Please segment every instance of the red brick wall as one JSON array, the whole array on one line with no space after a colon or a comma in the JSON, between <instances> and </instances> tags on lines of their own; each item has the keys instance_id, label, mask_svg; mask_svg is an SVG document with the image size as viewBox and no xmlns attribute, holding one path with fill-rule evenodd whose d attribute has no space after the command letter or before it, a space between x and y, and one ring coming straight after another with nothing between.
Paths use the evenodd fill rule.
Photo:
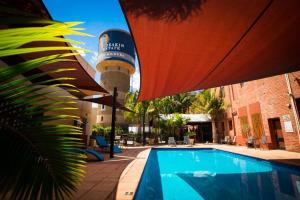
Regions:
<instances>
[{"instance_id":1,"label":"red brick wall","mask_svg":"<svg viewBox=\"0 0 300 200\"><path fill-rule=\"evenodd\" d=\"M286 80L284 75L279 75L273 77L246 82L242 85L240 84L236 84L228 86L225 86L225 102L227 106L227 119L234 119L234 126L237 137L237 145L245 145L245 140L242 136L240 127L239 116L243 116L244 114L240 113L240 108L245 107L250 127L252 132L251 112L252 113L260 110L263 124L263 129L267 138L268 142L271 142L270 137L270 130L268 122L268 119L279 118L281 123L286 150L293 151L300 151L300 145L293 111L291 107L291 101L288 92ZM289 73L289 76L295 98L300 98L300 87L298 81L300 84L300 71L292 73ZM284 126L283 115L288 115L290 116L294 132L290 133L285 132ZM234 135L234 129L231 131L227 130L225 133L232 136Z\"/></svg>"}]
</instances>

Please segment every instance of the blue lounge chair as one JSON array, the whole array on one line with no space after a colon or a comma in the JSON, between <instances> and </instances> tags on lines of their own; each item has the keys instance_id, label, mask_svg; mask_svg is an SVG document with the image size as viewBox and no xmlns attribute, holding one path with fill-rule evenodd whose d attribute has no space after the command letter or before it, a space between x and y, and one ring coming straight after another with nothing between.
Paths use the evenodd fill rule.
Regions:
<instances>
[{"instance_id":1,"label":"blue lounge chair","mask_svg":"<svg viewBox=\"0 0 300 200\"><path fill-rule=\"evenodd\" d=\"M96 141L97 145L101 148L109 148L110 146L110 144L107 144L106 139L105 141L104 137L100 136L96 136ZM114 147L114 153L120 153L122 152L120 148L121 147L115 146Z\"/></svg>"},{"instance_id":2,"label":"blue lounge chair","mask_svg":"<svg viewBox=\"0 0 300 200\"><path fill-rule=\"evenodd\" d=\"M76 151L81 152L86 154L90 154L94 156L100 161L104 161L104 158L103 154L102 154L99 152L93 149L76 149Z\"/></svg>"}]
</instances>

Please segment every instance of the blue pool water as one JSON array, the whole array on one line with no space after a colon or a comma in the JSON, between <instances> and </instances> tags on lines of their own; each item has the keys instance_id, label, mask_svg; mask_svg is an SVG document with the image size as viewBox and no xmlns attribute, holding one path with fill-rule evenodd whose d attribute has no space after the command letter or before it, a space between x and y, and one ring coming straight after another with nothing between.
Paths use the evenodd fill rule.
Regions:
<instances>
[{"instance_id":1,"label":"blue pool water","mask_svg":"<svg viewBox=\"0 0 300 200\"><path fill-rule=\"evenodd\" d=\"M263 199L267 200L276 199L285 199L289 200L296 199L300 199L300 171L287 166L228 152L212 149L152 149L147 162L135 196L136 200L158 199L175 200L191 200L195 199L218 200L232 200L236 199L251 200Z\"/></svg>"}]
</instances>

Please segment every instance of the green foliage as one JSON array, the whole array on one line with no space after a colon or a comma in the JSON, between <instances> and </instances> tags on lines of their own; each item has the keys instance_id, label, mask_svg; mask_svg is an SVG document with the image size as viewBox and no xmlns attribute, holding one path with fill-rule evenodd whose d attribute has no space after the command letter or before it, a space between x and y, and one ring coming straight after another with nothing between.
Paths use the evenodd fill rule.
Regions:
<instances>
[{"instance_id":1,"label":"green foliage","mask_svg":"<svg viewBox=\"0 0 300 200\"><path fill-rule=\"evenodd\" d=\"M104 135L105 129L106 128L98 124L94 124L96 125L93 125L92 130L92 134L93 136L98 135Z\"/></svg>"},{"instance_id":2,"label":"green foliage","mask_svg":"<svg viewBox=\"0 0 300 200\"><path fill-rule=\"evenodd\" d=\"M175 114L168 115L166 119L162 119L160 123L160 127L163 132L168 133L168 135L172 135L171 134L175 135L176 131L177 133L179 129L180 128L186 124L189 120L182 117L179 113L175 113Z\"/></svg>"},{"instance_id":3,"label":"green foliage","mask_svg":"<svg viewBox=\"0 0 300 200\"><path fill-rule=\"evenodd\" d=\"M59 62L73 62L67 57L77 53L69 53L55 54L54 52L60 50L71 51L79 48L65 46L63 42L72 42L60 36L67 34L87 35L76 31L79 29L72 27L80 23L75 22L69 23L53 22L36 18L16 17L11 21L2 15L1 21L19 25L24 22L31 27L0 29L0 59L10 56L45 51L53 52L52 55L24 61L14 65L0 67L0 156L2 160L0 171L0 199L57 199L70 198L84 175L84 155L75 151L74 148L84 147L80 137L82 133L81 128L69 125L67 121L80 120L78 116L67 114L69 110L77 109L73 97L60 94L61 86L67 91L77 91L75 87L70 84L58 84L57 81L68 80L73 80L72 77L66 77L61 73L75 69L59 68ZM56 63L57 68L47 73L37 73L26 77L21 74L51 63ZM23 47L24 44L39 41L58 41L62 45L34 47ZM61 78L51 79L44 79L54 73L61 74ZM42 77L45 81L38 81Z\"/></svg>"},{"instance_id":4,"label":"green foliage","mask_svg":"<svg viewBox=\"0 0 300 200\"><path fill-rule=\"evenodd\" d=\"M157 99L150 101L153 102L154 100L154 103L159 113L162 114L182 113L187 113L189 109L189 108L194 100L195 96L193 93L183 93L172 96L168 96L161 98L157 98Z\"/></svg>"},{"instance_id":5,"label":"green foliage","mask_svg":"<svg viewBox=\"0 0 300 200\"><path fill-rule=\"evenodd\" d=\"M94 126L93 124L92 132L92 136L94 137L98 135L105 136L105 137L109 137L109 136L111 132L111 126L103 126L99 124L95 124ZM124 131L122 127L121 126L117 126L116 125L115 130L116 135L120 135L124 133Z\"/></svg>"},{"instance_id":6,"label":"green foliage","mask_svg":"<svg viewBox=\"0 0 300 200\"><path fill-rule=\"evenodd\" d=\"M191 138L194 138L192 137L196 136L196 132L193 131L189 132L188 132L185 134Z\"/></svg>"},{"instance_id":7,"label":"green foliage","mask_svg":"<svg viewBox=\"0 0 300 200\"><path fill-rule=\"evenodd\" d=\"M239 117L240 121L241 131L243 137L247 138L250 134L250 125L249 125L247 116L241 116Z\"/></svg>"},{"instance_id":8,"label":"green foliage","mask_svg":"<svg viewBox=\"0 0 300 200\"><path fill-rule=\"evenodd\" d=\"M224 104L224 99L215 95L215 93L210 90L205 90L200 93L196 95L195 99L192 104L191 107L191 112L194 113L203 113L210 114L212 118L216 118L219 113L223 112L225 107Z\"/></svg>"}]
</instances>

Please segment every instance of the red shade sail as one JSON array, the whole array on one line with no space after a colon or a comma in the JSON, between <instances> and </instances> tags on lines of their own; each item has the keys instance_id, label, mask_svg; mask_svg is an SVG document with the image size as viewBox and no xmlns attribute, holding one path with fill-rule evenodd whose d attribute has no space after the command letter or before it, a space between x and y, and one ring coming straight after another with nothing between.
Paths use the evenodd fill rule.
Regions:
<instances>
[{"instance_id":1,"label":"red shade sail","mask_svg":"<svg viewBox=\"0 0 300 200\"><path fill-rule=\"evenodd\" d=\"M121 3L129 24L136 46L140 63L141 77L141 84L139 100L146 100L178 93L242 82L299 70L300 66L300 1L292 0L229 0L225 1L213 0L202 1L198 0L174 1L165 0L162 4L147 0L122 0Z\"/></svg>"}]
</instances>

